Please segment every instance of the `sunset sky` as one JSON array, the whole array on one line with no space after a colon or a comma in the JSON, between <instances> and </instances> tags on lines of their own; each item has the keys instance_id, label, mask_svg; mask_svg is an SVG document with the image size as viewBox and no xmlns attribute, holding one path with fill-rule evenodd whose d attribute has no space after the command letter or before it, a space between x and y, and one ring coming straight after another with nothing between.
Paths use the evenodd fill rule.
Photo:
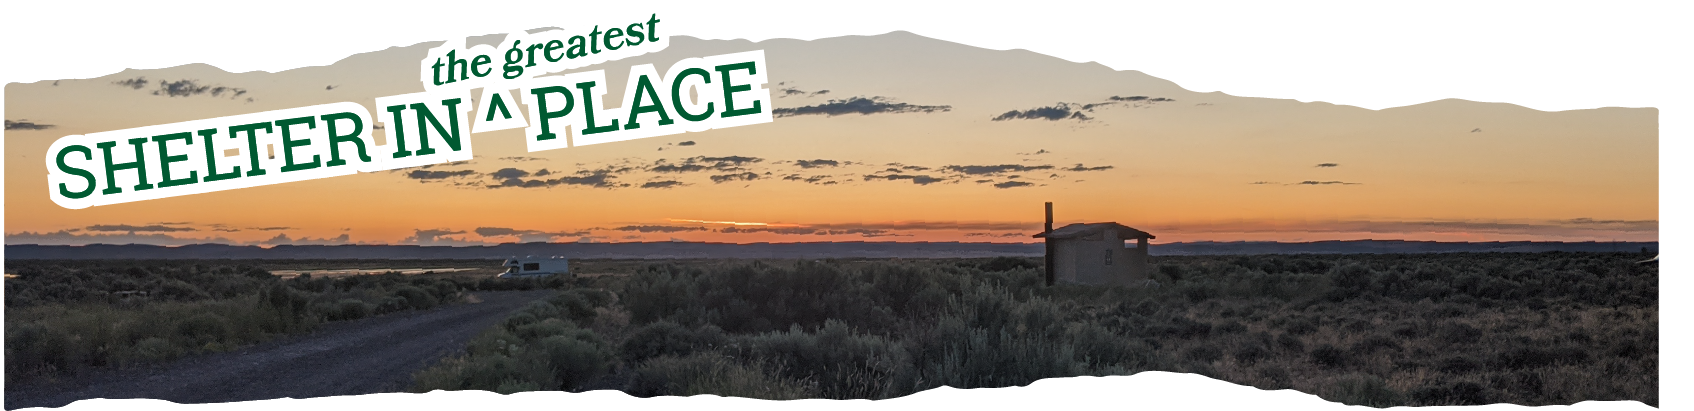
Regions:
<instances>
[{"instance_id":1,"label":"sunset sky","mask_svg":"<svg viewBox=\"0 0 1694 411\"><path fill-rule=\"evenodd\" d=\"M150 243L315 244L359 243L461 245L527 241L708 241L717 242L908 241L1029 242L1041 228L1042 202L1054 201L1059 223L1114 221L1158 235L1157 243L1186 241L1395 239L1455 241L1656 241L1658 237L1658 111L1621 108L1544 112L1506 104L1446 100L1378 111L1346 106L1193 92L1143 73L1057 59L1026 51L987 50L898 32L885 35L814 40L724 41L675 37L666 51L601 65L613 83L604 101L617 104L627 66L751 50L766 50L777 117L773 123L533 153L525 152L522 130L474 134L474 161L74 210L50 202L41 158L54 139L65 136L344 101L371 106L375 98L421 91L415 67L433 42L358 55L326 67L234 74L203 65L129 71L99 78L6 86L5 238L8 244Z\"/></svg>"}]
</instances>

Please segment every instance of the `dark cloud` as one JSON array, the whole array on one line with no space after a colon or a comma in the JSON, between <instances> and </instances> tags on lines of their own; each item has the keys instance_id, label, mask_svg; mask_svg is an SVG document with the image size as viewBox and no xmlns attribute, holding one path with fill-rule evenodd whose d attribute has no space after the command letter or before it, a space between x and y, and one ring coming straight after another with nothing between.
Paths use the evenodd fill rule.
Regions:
<instances>
[{"instance_id":1,"label":"dark cloud","mask_svg":"<svg viewBox=\"0 0 1694 411\"><path fill-rule=\"evenodd\" d=\"M815 175L807 177L797 174L791 174L781 178L785 181L800 181L811 184L826 185L833 185L839 183L830 179L834 176L829 175Z\"/></svg>"},{"instance_id":2,"label":"dark cloud","mask_svg":"<svg viewBox=\"0 0 1694 411\"><path fill-rule=\"evenodd\" d=\"M721 233L756 233L763 232L787 235L820 235L828 233L814 228L800 227L728 227L718 230Z\"/></svg>"},{"instance_id":3,"label":"dark cloud","mask_svg":"<svg viewBox=\"0 0 1694 411\"><path fill-rule=\"evenodd\" d=\"M714 175L709 178L715 183L721 183L733 181L750 181L760 179L760 175L749 172L741 173L719 175Z\"/></svg>"},{"instance_id":4,"label":"dark cloud","mask_svg":"<svg viewBox=\"0 0 1694 411\"><path fill-rule=\"evenodd\" d=\"M1032 183L1017 181L1008 181L995 184L994 183L994 187L1002 189L1018 187L1025 187L1035 185Z\"/></svg>"},{"instance_id":5,"label":"dark cloud","mask_svg":"<svg viewBox=\"0 0 1694 411\"><path fill-rule=\"evenodd\" d=\"M43 130L57 127L55 125L41 124L27 121L27 119L21 119L17 121L7 120L3 120L4 130Z\"/></svg>"},{"instance_id":6,"label":"dark cloud","mask_svg":"<svg viewBox=\"0 0 1694 411\"><path fill-rule=\"evenodd\" d=\"M730 164L739 165L762 162L765 159L754 157L736 156L714 157L699 156L687 159L684 161L691 162L730 163Z\"/></svg>"},{"instance_id":7,"label":"dark cloud","mask_svg":"<svg viewBox=\"0 0 1694 411\"><path fill-rule=\"evenodd\" d=\"M477 173L473 170L438 171L422 170L414 170L406 174L407 178L419 180L434 180L473 175Z\"/></svg>"},{"instance_id":8,"label":"dark cloud","mask_svg":"<svg viewBox=\"0 0 1694 411\"><path fill-rule=\"evenodd\" d=\"M480 236L488 237L495 236L507 236L533 232L538 232L534 230L520 230L511 228L497 227L478 227L473 231Z\"/></svg>"},{"instance_id":9,"label":"dark cloud","mask_svg":"<svg viewBox=\"0 0 1694 411\"><path fill-rule=\"evenodd\" d=\"M518 178L514 178L512 179L505 180L500 183L501 184L489 186L491 188L513 187L520 188L525 188L548 187L552 185L546 180L526 180Z\"/></svg>"},{"instance_id":10,"label":"dark cloud","mask_svg":"<svg viewBox=\"0 0 1694 411\"><path fill-rule=\"evenodd\" d=\"M278 231L293 230L297 228L289 227L279 226L277 227L254 227L249 229L261 231Z\"/></svg>"},{"instance_id":11,"label":"dark cloud","mask_svg":"<svg viewBox=\"0 0 1694 411\"><path fill-rule=\"evenodd\" d=\"M1157 98L1150 98L1147 96L1131 96L1127 97L1113 96L1107 99L1108 101L1115 102L1145 102L1150 103L1169 102L1173 102L1177 100L1159 97Z\"/></svg>"},{"instance_id":12,"label":"dark cloud","mask_svg":"<svg viewBox=\"0 0 1694 411\"><path fill-rule=\"evenodd\" d=\"M665 173L676 173L702 171L711 168L707 166L696 164L688 164L667 164L659 165L649 168L647 171Z\"/></svg>"},{"instance_id":13,"label":"dark cloud","mask_svg":"<svg viewBox=\"0 0 1694 411\"><path fill-rule=\"evenodd\" d=\"M804 115L821 115L832 116L850 114L868 115L872 114L921 113L946 112L951 110L951 106L943 105L929 106L890 102L884 97L854 97L844 100L832 100L823 104L794 108L780 108L773 111L774 117L784 117Z\"/></svg>"},{"instance_id":14,"label":"dark cloud","mask_svg":"<svg viewBox=\"0 0 1694 411\"><path fill-rule=\"evenodd\" d=\"M1047 165L1026 166L1022 165L1003 164L1001 165L969 165L963 166L955 165L951 165L941 168L945 171L965 174L970 175L994 175L1009 172L1026 172L1038 170L1046 170L1053 169L1055 166Z\"/></svg>"},{"instance_id":15,"label":"dark cloud","mask_svg":"<svg viewBox=\"0 0 1694 411\"><path fill-rule=\"evenodd\" d=\"M215 97L220 97L226 93L231 94L231 98L237 97L246 93L245 89L198 84L196 80L180 80L173 82L160 81L160 89L153 92L154 95L160 95L172 97L184 97L209 94Z\"/></svg>"},{"instance_id":16,"label":"dark cloud","mask_svg":"<svg viewBox=\"0 0 1694 411\"><path fill-rule=\"evenodd\" d=\"M145 88L150 84L158 84L158 88L150 94L171 97L187 97L203 95L209 95L215 97L222 97L227 94L232 99L245 95L247 91L246 89L215 85L200 84L198 80L159 81L155 82L148 80L143 77L116 81L112 84L137 90Z\"/></svg>"},{"instance_id":17,"label":"dark cloud","mask_svg":"<svg viewBox=\"0 0 1694 411\"><path fill-rule=\"evenodd\" d=\"M705 171L717 171L722 172L745 171L742 166L765 161L761 158L741 156L724 156L720 157L699 156L682 159L680 163L670 163L666 160L662 159L655 161L653 165L645 167L644 171L663 173L681 173ZM628 170L616 170L620 172Z\"/></svg>"},{"instance_id":18,"label":"dark cloud","mask_svg":"<svg viewBox=\"0 0 1694 411\"><path fill-rule=\"evenodd\" d=\"M841 162L833 160L818 159L816 160L799 160L795 161L796 165L802 168L835 167L839 166Z\"/></svg>"},{"instance_id":19,"label":"dark cloud","mask_svg":"<svg viewBox=\"0 0 1694 411\"><path fill-rule=\"evenodd\" d=\"M476 241L470 241L460 238L447 237L453 235L465 234L467 232L460 230L438 229L415 229L414 235L405 238L399 243L406 244L429 245L447 245L451 246L464 245L482 245L487 243Z\"/></svg>"},{"instance_id":20,"label":"dark cloud","mask_svg":"<svg viewBox=\"0 0 1694 411\"><path fill-rule=\"evenodd\" d=\"M898 236L913 236L910 234L896 234L883 229L876 229L854 228L855 229L833 230L829 230L827 234L836 235L856 234L864 237L875 237Z\"/></svg>"},{"instance_id":21,"label":"dark cloud","mask_svg":"<svg viewBox=\"0 0 1694 411\"><path fill-rule=\"evenodd\" d=\"M830 90L821 90L813 92L809 92L792 87L789 87L776 90L782 93L779 98L790 96L813 96L824 95L830 93Z\"/></svg>"},{"instance_id":22,"label":"dark cloud","mask_svg":"<svg viewBox=\"0 0 1694 411\"><path fill-rule=\"evenodd\" d=\"M335 245L351 243L350 235L345 233L333 238L316 238L304 237L297 239L290 238L286 233L280 233L275 237L260 241L256 244L267 245Z\"/></svg>"},{"instance_id":23,"label":"dark cloud","mask_svg":"<svg viewBox=\"0 0 1694 411\"><path fill-rule=\"evenodd\" d=\"M515 168L504 168L490 174L490 176L500 180L504 180L525 177L529 176L532 173Z\"/></svg>"},{"instance_id":24,"label":"dark cloud","mask_svg":"<svg viewBox=\"0 0 1694 411\"><path fill-rule=\"evenodd\" d=\"M1339 165L1336 163L1322 163L1317 165L1315 167L1324 168L1336 167Z\"/></svg>"},{"instance_id":25,"label":"dark cloud","mask_svg":"<svg viewBox=\"0 0 1694 411\"><path fill-rule=\"evenodd\" d=\"M1298 185L1357 185L1363 183L1354 183L1338 181L1320 181L1309 180L1294 184Z\"/></svg>"},{"instance_id":26,"label":"dark cloud","mask_svg":"<svg viewBox=\"0 0 1694 411\"><path fill-rule=\"evenodd\" d=\"M646 233L669 233L699 231L710 231L710 229L705 227L685 226L651 225L632 225L610 229L617 231L630 231Z\"/></svg>"},{"instance_id":27,"label":"dark cloud","mask_svg":"<svg viewBox=\"0 0 1694 411\"><path fill-rule=\"evenodd\" d=\"M628 172L634 170L632 167L622 166L607 166L599 169L587 170L578 170L577 175L560 177L549 179L527 179L514 177L504 179L498 184L490 185L489 188L539 188L563 185L570 185L585 186L597 188L617 188L630 187L630 184L614 181L617 177L614 173ZM538 172L532 175L537 177L549 175L559 175L560 173L550 172L544 173Z\"/></svg>"},{"instance_id":28,"label":"dark cloud","mask_svg":"<svg viewBox=\"0 0 1694 411\"><path fill-rule=\"evenodd\" d=\"M640 188L649 189L655 189L653 188L662 189L670 188L687 185L679 181L671 180L666 180L664 181L655 181L647 182L641 185Z\"/></svg>"},{"instance_id":29,"label":"dark cloud","mask_svg":"<svg viewBox=\"0 0 1694 411\"><path fill-rule=\"evenodd\" d=\"M864 237L905 236L911 236L908 234L899 234L893 233L886 229L856 228L833 229L808 227L727 227L717 231L721 233L770 233L782 235L858 235Z\"/></svg>"},{"instance_id":30,"label":"dark cloud","mask_svg":"<svg viewBox=\"0 0 1694 411\"><path fill-rule=\"evenodd\" d=\"M1553 220L1551 223L1567 226L1571 226L1589 229L1616 229L1628 231L1657 231L1659 224L1657 220L1598 220L1590 218L1576 218L1567 220Z\"/></svg>"},{"instance_id":31,"label":"dark cloud","mask_svg":"<svg viewBox=\"0 0 1694 411\"><path fill-rule=\"evenodd\" d=\"M1076 164L1076 166L1069 168L1061 169L1067 171L1079 172L1094 171L1101 171L1113 169L1114 167L1109 165L1105 166L1086 167L1082 164Z\"/></svg>"},{"instance_id":32,"label":"dark cloud","mask_svg":"<svg viewBox=\"0 0 1694 411\"><path fill-rule=\"evenodd\" d=\"M1146 96L1133 96L1129 97L1113 96L1100 103L1072 103L1060 102L1055 105L1024 110L1012 110L992 118L991 121L1024 120L1043 120L1054 121L1067 120L1088 121L1093 119L1086 114L1092 112L1097 108L1128 104L1138 108L1155 103L1176 101L1168 98L1150 98ZM1043 154L1044 150L1035 154Z\"/></svg>"},{"instance_id":33,"label":"dark cloud","mask_svg":"<svg viewBox=\"0 0 1694 411\"><path fill-rule=\"evenodd\" d=\"M1013 238L1022 237L1025 235L1021 233L1004 233L1000 234L986 233L982 233L966 233L965 236L968 237L986 237L1009 238Z\"/></svg>"},{"instance_id":34,"label":"dark cloud","mask_svg":"<svg viewBox=\"0 0 1694 411\"><path fill-rule=\"evenodd\" d=\"M479 227L473 231L478 235L484 237L516 237L518 241L522 243L539 242L549 242L556 237L575 237L589 234L588 230L580 231L549 232L540 230L519 229L500 227Z\"/></svg>"},{"instance_id":35,"label":"dark cloud","mask_svg":"<svg viewBox=\"0 0 1694 411\"><path fill-rule=\"evenodd\" d=\"M866 175L862 177L867 181L874 180L887 180L891 181L902 180L909 180L918 185L925 185L945 181L945 179L926 175L915 175L894 174L890 175Z\"/></svg>"},{"instance_id":36,"label":"dark cloud","mask_svg":"<svg viewBox=\"0 0 1694 411\"><path fill-rule=\"evenodd\" d=\"M448 235L463 234L467 232L460 230L434 229L429 229L427 230L415 230L415 235L419 237L436 237L444 235Z\"/></svg>"},{"instance_id":37,"label":"dark cloud","mask_svg":"<svg viewBox=\"0 0 1694 411\"><path fill-rule=\"evenodd\" d=\"M541 169L536 172L533 175L537 177L542 177L547 176L555 174L547 169Z\"/></svg>"},{"instance_id":38,"label":"dark cloud","mask_svg":"<svg viewBox=\"0 0 1694 411\"><path fill-rule=\"evenodd\" d=\"M146 244L171 246L178 245L215 243L230 244L236 243L231 240L219 237L202 238L180 237L157 233L140 234L132 232L125 232L109 234L92 233L80 234L70 230L62 230L54 232L45 232L39 233L26 231L22 232L6 233L4 239L6 244L74 245L99 244Z\"/></svg>"},{"instance_id":39,"label":"dark cloud","mask_svg":"<svg viewBox=\"0 0 1694 411\"><path fill-rule=\"evenodd\" d=\"M1279 184L1279 183L1267 181L1259 181L1251 183L1248 184L1255 185L1274 185Z\"/></svg>"},{"instance_id":40,"label":"dark cloud","mask_svg":"<svg viewBox=\"0 0 1694 411\"><path fill-rule=\"evenodd\" d=\"M151 82L143 77L138 77L133 79L126 79L113 82L113 84L124 87L127 87L138 90L146 87Z\"/></svg>"},{"instance_id":41,"label":"dark cloud","mask_svg":"<svg viewBox=\"0 0 1694 411\"><path fill-rule=\"evenodd\" d=\"M115 225L92 225L85 228L87 231L100 232L127 232L131 233L140 232L173 232L196 231L192 228L180 227L171 227L163 225L151 225L139 226L123 224Z\"/></svg>"},{"instance_id":42,"label":"dark cloud","mask_svg":"<svg viewBox=\"0 0 1694 411\"><path fill-rule=\"evenodd\" d=\"M1093 119L1083 114L1082 108L1070 103L1059 103L1055 105L1025 110L1012 110L992 118L991 121L1002 121L1020 119L1030 119L1056 121L1070 119L1085 121Z\"/></svg>"},{"instance_id":43,"label":"dark cloud","mask_svg":"<svg viewBox=\"0 0 1694 411\"><path fill-rule=\"evenodd\" d=\"M547 180L549 185L575 185L588 186L598 188L608 188L627 187L630 185L610 181L616 177L602 172L585 176L570 176Z\"/></svg>"},{"instance_id":44,"label":"dark cloud","mask_svg":"<svg viewBox=\"0 0 1694 411\"><path fill-rule=\"evenodd\" d=\"M676 144L679 146L692 146L696 145L696 142L692 141L684 141Z\"/></svg>"}]
</instances>

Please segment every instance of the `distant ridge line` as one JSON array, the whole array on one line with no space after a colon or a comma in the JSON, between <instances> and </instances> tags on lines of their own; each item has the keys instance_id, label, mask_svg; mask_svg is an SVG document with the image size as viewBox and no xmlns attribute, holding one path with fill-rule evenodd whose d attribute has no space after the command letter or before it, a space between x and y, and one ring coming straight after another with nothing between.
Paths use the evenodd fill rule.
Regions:
<instances>
[{"instance_id":1,"label":"distant ridge line","mask_svg":"<svg viewBox=\"0 0 1694 411\"><path fill-rule=\"evenodd\" d=\"M280 245L269 248L249 245L205 244L170 246L134 244L48 245L22 244L5 246L5 259L495 259L527 255L563 256L570 258L619 259L770 258L956 258L1042 255L1042 243L885 242L853 242L755 243L751 244L687 242L595 243L512 243L484 246L357 245ZM1154 256L1196 255L1444 253L1461 252L1623 252L1658 251L1658 242L1548 242L1526 241L1494 242L1448 242L1392 240L1335 240L1293 243L1261 241L1219 242L1206 241L1154 244L1149 251Z\"/></svg>"}]
</instances>

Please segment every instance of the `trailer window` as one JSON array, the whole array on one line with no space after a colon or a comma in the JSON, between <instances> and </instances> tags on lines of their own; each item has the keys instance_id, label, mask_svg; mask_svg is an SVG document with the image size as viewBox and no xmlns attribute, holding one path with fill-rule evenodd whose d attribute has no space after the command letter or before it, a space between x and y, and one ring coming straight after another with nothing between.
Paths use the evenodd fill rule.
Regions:
<instances>
[{"instance_id":1,"label":"trailer window","mask_svg":"<svg viewBox=\"0 0 1694 411\"><path fill-rule=\"evenodd\" d=\"M524 263L522 267L523 271L535 271L539 270L539 263Z\"/></svg>"}]
</instances>

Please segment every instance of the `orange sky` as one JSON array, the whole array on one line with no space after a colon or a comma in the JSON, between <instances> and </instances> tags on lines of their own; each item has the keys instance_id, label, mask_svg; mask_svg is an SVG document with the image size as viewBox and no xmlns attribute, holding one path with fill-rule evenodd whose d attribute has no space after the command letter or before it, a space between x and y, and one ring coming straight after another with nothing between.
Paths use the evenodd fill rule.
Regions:
<instances>
[{"instance_id":1,"label":"orange sky","mask_svg":"<svg viewBox=\"0 0 1694 411\"><path fill-rule=\"evenodd\" d=\"M1657 110L1612 108L1548 113L1505 104L1449 100L1379 111L1326 104L1196 93L1140 73L1064 61L1024 51L991 51L899 33L809 41L705 41L679 37L663 52L602 65L613 84L604 101L616 105L627 66L749 50L766 49L775 108L828 111L855 97L873 114L781 115L773 123L533 153L525 152L521 129L474 134L474 161L74 210L62 209L48 200L41 158L54 139L72 135L344 101L370 105L376 97L421 91L415 71L427 44L353 56L332 66L268 73L229 74L204 65L126 72L94 79L7 85L5 119L53 127L6 130L6 243L295 243L466 244L523 241L658 241L773 242L814 241L1028 241L1040 230L1042 202L1055 201L1059 222L1115 221L1159 235L1155 243L1183 241L1386 239L1458 241L1656 241L1658 237ZM154 95L160 81L182 81L244 89L244 94ZM1078 117L994 119L1043 107L1082 114ZM136 77L150 81L139 89L115 83ZM544 187L499 187L512 178Z\"/></svg>"}]
</instances>

